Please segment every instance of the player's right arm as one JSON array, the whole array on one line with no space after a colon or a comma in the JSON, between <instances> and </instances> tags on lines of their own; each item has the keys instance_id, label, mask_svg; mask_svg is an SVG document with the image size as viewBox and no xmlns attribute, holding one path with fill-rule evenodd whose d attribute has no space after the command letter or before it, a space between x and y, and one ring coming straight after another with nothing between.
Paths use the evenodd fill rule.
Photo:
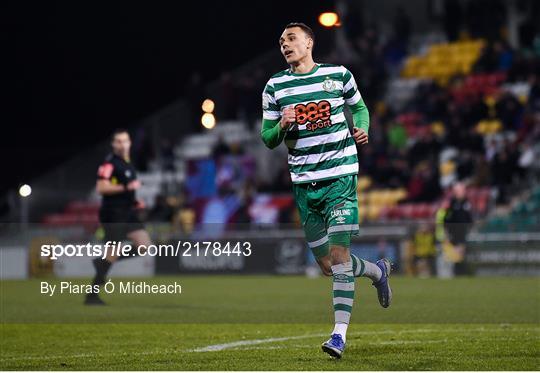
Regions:
<instances>
[{"instance_id":1,"label":"player's right arm","mask_svg":"<svg viewBox=\"0 0 540 373\"><path fill-rule=\"evenodd\" d=\"M273 86L269 83L265 86L262 97L263 115L261 133L261 137L266 146L271 149L277 147L282 141L288 128L295 120L295 116L294 109L290 108L285 108L281 114L280 108L275 99Z\"/></svg>"},{"instance_id":2,"label":"player's right arm","mask_svg":"<svg viewBox=\"0 0 540 373\"><path fill-rule=\"evenodd\" d=\"M111 182L114 169L114 164L107 162L101 165L98 170L96 185L96 189L99 194L104 195L110 195L122 193L136 189L140 186L140 182L136 180L132 182L127 185L121 184L115 184Z\"/></svg>"},{"instance_id":3,"label":"player's right arm","mask_svg":"<svg viewBox=\"0 0 540 373\"><path fill-rule=\"evenodd\" d=\"M368 143L368 138L370 119L368 110L359 91L352 73L346 68L343 75L343 97L351 112L353 120L353 136L357 144L363 145Z\"/></svg>"}]
</instances>

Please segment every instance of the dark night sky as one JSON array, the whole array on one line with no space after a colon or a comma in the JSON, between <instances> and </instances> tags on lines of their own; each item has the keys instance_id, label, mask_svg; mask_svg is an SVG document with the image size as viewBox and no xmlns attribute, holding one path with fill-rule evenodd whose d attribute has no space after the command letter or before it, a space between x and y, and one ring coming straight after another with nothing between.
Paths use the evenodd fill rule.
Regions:
<instances>
[{"instance_id":1,"label":"dark night sky","mask_svg":"<svg viewBox=\"0 0 540 373\"><path fill-rule=\"evenodd\" d=\"M277 38L283 26L290 21L303 21L314 26L319 11L333 8L333 1L298 0L294 2L278 0L265 3L270 7L264 7L262 2L201 1L93 2L13 2L0 5L3 77L3 97L1 154L7 177L1 177L0 191L31 179L83 148L104 138L114 127L126 127L179 97L187 79L193 71L200 71L206 82L216 78L221 72L241 64L277 45Z\"/></svg>"}]
</instances>

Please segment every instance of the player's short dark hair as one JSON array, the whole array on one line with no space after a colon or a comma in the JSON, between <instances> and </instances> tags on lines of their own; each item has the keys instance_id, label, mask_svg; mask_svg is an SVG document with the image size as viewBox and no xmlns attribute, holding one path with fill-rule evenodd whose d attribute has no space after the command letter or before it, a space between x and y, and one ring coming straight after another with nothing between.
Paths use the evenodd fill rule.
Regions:
<instances>
[{"instance_id":1,"label":"player's short dark hair","mask_svg":"<svg viewBox=\"0 0 540 373\"><path fill-rule=\"evenodd\" d=\"M306 34L309 37L315 42L315 36L313 30L308 26L304 23L298 22L292 22L288 24L287 24L285 28L286 29L297 27L301 28Z\"/></svg>"},{"instance_id":2,"label":"player's short dark hair","mask_svg":"<svg viewBox=\"0 0 540 373\"><path fill-rule=\"evenodd\" d=\"M114 140L117 134L127 133L129 136L129 131L127 129L123 128L118 128L114 130L111 136L111 141L115 141Z\"/></svg>"}]
</instances>

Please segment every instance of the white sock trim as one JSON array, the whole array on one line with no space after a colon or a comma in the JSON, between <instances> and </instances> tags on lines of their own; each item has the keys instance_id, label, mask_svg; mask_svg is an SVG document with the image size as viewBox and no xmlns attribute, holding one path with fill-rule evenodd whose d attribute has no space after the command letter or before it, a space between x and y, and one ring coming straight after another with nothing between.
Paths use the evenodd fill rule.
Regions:
<instances>
[{"instance_id":1,"label":"white sock trim","mask_svg":"<svg viewBox=\"0 0 540 373\"><path fill-rule=\"evenodd\" d=\"M352 261L348 261L348 262L338 264L331 266L331 269L333 274L343 274L349 272L353 273L352 272Z\"/></svg>"}]
</instances>

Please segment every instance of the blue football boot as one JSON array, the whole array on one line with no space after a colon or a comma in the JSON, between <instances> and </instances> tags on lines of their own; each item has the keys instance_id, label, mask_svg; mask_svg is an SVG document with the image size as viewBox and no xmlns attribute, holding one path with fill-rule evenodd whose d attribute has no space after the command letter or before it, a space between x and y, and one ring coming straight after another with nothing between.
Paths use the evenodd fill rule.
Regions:
<instances>
[{"instance_id":1,"label":"blue football boot","mask_svg":"<svg viewBox=\"0 0 540 373\"><path fill-rule=\"evenodd\" d=\"M380 305L384 308L389 307L392 299L392 292L390 287L388 278L391 271L391 264L388 259L384 258L377 261L376 264L382 271L382 276L380 280L372 284L377 290L378 297Z\"/></svg>"},{"instance_id":2,"label":"blue football boot","mask_svg":"<svg viewBox=\"0 0 540 373\"><path fill-rule=\"evenodd\" d=\"M337 358L337 359L341 358L345 348L345 343L342 338L341 334L332 334L330 339L322 344L322 350L327 353L331 356Z\"/></svg>"}]
</instances>

